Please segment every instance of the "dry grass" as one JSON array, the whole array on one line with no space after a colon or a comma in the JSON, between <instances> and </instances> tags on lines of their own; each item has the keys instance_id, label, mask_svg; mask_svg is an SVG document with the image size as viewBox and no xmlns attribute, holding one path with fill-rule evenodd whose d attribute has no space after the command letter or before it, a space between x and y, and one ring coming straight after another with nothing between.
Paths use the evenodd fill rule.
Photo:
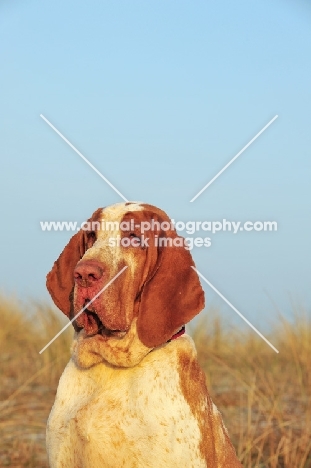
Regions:
<instances>
[{"instance_id":1,"label":"dry grass","mask_svg":"<svg viewBox=\"0 0 311 468\"><path fill-rule=\"evenodd\" d=\"M0 393L0 467L16 467L42 468L47 466L45 446L45 428L47 417L52 406L59 378L69 358L69 348L72 337L72 331L66 331L58 339L54 346L50 346L43 354L39 355L40 349L61 329L65 322L60 319L50 308L34 304L32 315L26 314L21 305L13 301L6 301L1 298L0 359L1 388Z\"/></svg>"},{"instance_id":2,"label":"dry grass","mask_svg":"<svg viewBox=\"0 0 311 468\"><path fill-rule=\"evenodd\" d=\"M311 370L310 366L311 344L311 320L303 311L296 312L291 323L280 316L278 324L270 334L270 339L281 353L277 354L273 351L249 329L243 334L238 330L224 326L218 318L219 314L211 312L193 332L199 356L200 363L206 373L208 386L212 397L222 414L239 457L244 467L277 468L311 468Z\"/></svg>"},{"instance_id":3,"label":"dry grass","mask_svg":"<svg viewBox=\"0 0 311 468\"><path fill-rule=\"evenodd\" d=\"M214 401L222 412L231 437L244 467L279 468L311 468L311 376L310 363L311 347L311 333L310 320L301 312L297 313L292 325L283 318L271 336L274 345L280 350L280 355L276 354L249 329L243 334L221 323L216 312L210 311L207 318L192 331L198 349L200 362L206 373L208 386ZM0 466L39 468L47 467L45 448L45 430L46 420L53 402L59 377L68 360L72 331L68 330L40 356L37 352L58 332L65 322L49 308L41 305L33 306L33 315L26 314L21 305L11 300L6 303L2 298L0 309L2 321L0 332L0 368L1 376L0 403Z\"/></svg>"}]
</instances>

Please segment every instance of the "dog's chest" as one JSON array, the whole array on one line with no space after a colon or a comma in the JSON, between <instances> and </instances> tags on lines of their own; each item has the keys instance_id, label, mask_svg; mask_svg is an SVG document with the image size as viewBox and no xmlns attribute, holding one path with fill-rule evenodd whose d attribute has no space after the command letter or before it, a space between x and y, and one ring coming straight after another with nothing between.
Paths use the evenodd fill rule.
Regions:
<instances>
[{"instance_id":1,"label":"dog's chest","mask_svg":"<svg viewBox=\"0 0 311 468\"><path fill-rule=\"evenodd\" d=\"M198 424L180 390L180 377L175 366L167 362L163 366L160 354L158 360L154 355L147 359L146 363L130 369L112 369L104 365L99 365L84 371L79 370L71 360L61 378L55 402L48 423L48 446L52 468L62 466L54 460L66 461L64 466L77 468L82 467L138 467L187 466L200 467L205 465L200 455L199 446L201 438Z\"/></svg>"}]
</instances>

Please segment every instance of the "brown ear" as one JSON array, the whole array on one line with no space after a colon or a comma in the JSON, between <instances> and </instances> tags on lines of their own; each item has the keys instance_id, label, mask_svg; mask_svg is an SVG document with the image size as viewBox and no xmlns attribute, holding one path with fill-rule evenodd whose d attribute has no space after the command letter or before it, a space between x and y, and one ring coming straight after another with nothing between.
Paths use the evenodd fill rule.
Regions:
<instances>
[{"instance_id":1,"label":"brown ear","mask_svg":"<svg viewBox=\"0 0 311 468\"><path fill-rule=\"evenodd\" d=\"M148 347L155 347L168 341L177 329L188 322L204 308L204 293L197 274L191 267L194 263L189 251L182 247L161 247L155 272L149 281L146 282L142 293L137 326L138 335L143 344ZM175 234L174 238L183 239Z\"/></svg>"},{"instance_id":2,"label":"brown ear","mask_svg":"<svg viewBox=\"0 0 311 468\"><path fill-rule=\"evenodd\" d=\"M70 301L69 297L74 285L74 277L73 275L75 266L85 253L84 235L83 231L80 231L72 237L58 258L54 263L52 269L47 276L46 286L56 306L65 314L69 317L70 309Z\"/></svg>"},{"instance_id":3,"label":"brown ear","mask_svg":"<svg viewBox=\"0 0 311 468\"><path fill-rule=\"evenodd\" d=\"M74 287L74 270L78 261L82 258L88 247L85 237L86 232L80 229L70 240L58 258L54 263L52 269L47 276L46 286L55 304L65 315L70 316L70 310L71 306L69 297ZM103 208L98 208L87 221L87 223L99 221ZM93 229L91 224L89 228Z\"/></svg>"}]
</instances>

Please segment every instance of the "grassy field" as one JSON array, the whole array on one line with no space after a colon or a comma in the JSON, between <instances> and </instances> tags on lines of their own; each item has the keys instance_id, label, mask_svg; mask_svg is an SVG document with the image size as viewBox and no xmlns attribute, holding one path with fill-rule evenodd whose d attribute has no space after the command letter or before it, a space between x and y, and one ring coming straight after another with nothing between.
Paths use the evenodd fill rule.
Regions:
<instances>
[{"instance_id":1,"label":"grassy field","mask_svg":"<svg viewBox=\"0 0 311 468\"><path fill-rule=\"evenodd\" d=\"M243 333L221 322L216 311L210 311L207 317L191 331L197 346L201 365L206 373L207 383L212 397L222 414L240 459L244 467L279 468L311 468L311 322L303 312L297 310L292 324L281 317L277 328L270 333L271 341L281 351L278 355L250 330ZM59 314L41 305L32 305L32 315L23 311L23 306L12 300L7 303L2 297L0 309L1 318L0 339L0 372L1 378L0 401L0 467L24 467L43 468L48 466L45 451L45 425L54 397L60 375L69 358L69 350L72 334L71 328L62 334L41 356L38 352L60 329L66 323Z\"/></svg>"}]
</instances>

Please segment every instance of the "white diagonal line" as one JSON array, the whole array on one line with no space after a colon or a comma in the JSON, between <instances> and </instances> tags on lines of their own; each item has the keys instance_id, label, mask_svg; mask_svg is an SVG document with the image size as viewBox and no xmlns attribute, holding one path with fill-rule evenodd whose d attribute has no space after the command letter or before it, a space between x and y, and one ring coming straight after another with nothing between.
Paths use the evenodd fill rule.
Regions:
<instances>
[{"instance_id":1,"label":"white diagonal line","mask_svg":"<svg viewBox=\"0 0 311 468\"><path fill-rule=\"evenodd\" d=\"M128 201L118 189L99 171L95 168L93 164L79 151L75 147L74 145L70 143L68 139L58 130L54 127L52 123L41 114L40 113L40 117L58 134L75 152L93 169L110 187L125 201L128 202Z\"/></svg>"},{"instance_id":2,"label":"white diagonal line","mask_svg":"<svg viewBox=\"0 0 311 468\"><path fill-rule=\"evenodd\" d=\"M279 352L270 342L270 341L263 336L243 315L225 298L208 280L194 267L192 265L193 270L196 271L199 276L217 293L234 311L252 328L276 353L280 353Z\"/></svg>"},{"instance_id":3,"label":"white diagonal line","mask_svg":"<svg viewBox=\"0 0 311 468\"><path fill-rule=\"evenodd\" d=\"M93 299L88 302L79 312L76 316L65 325L62 330L60 330L48 344L44 346L39 353L40 354L44 351L71 325L73 321L77 319L92 302L104 291L115 281L117 277L121 275L125 270L128 266L124 266L104 287L93 297Z\"/></svg>"},{"instance_id":4,"label":"white diagonal line","mask_svg":"<svg viewBox=\"0 0 311 468\"><path fill-rule=\"evenodd\" d=\"M191 202L192 202L202 194L222 173L240 156L257 138L278 118L278 115L274 115L276 116L267 123L261 130L261 131L256 134L248 143L248 144L244 146L240 152L235 155L216 175L211 179L209 183L204 186L190 201Z\"/></svg>"}]
</instances>

